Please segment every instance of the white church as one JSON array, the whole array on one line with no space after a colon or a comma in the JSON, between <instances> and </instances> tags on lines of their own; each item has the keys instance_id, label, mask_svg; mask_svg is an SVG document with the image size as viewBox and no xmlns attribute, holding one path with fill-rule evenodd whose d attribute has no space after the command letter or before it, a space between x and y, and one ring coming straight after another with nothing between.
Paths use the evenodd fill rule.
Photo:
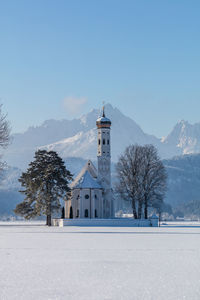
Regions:
<instances>
[{"instance_id":1,"label":"white church","mask_svg":"<svg viewBox=\"0 0 200 300\"><path fill-rule=\"evenodd\" d=\"M94 166L90 159L79 174L71 184L71 197L65 201L65 219L74 218L82 218L80 219L88 218L92 219L96 218L103 219L110 219L114 217L114 202L112 190L111 185L111 137L110 133L111 129L111 121L105 115L105 111L104 106L102 110L102 115L98 118L96 122L97 128L97 161L98 169Z\"/></svg>"}]
</instances>

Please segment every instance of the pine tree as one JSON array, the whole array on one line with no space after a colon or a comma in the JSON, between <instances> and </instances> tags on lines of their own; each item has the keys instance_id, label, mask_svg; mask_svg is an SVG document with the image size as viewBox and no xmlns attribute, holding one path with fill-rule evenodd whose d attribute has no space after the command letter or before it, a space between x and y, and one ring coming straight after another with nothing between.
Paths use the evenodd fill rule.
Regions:
<instances>
[{"instance_id":1,"label":"pine tree","mask_svg":"<svg viewBox=\"0 0 200 300\"><path fill-rule=\"evenodd\" d=\"M46 223L49 227L51 224L51 217L54 212L58 212L61 206L60 204L60 200L70 193L70 189L68 185L70 180L72 180L72 174L67 170L63 161L55 151L38 150L35 154L35 160L29 164L29 167L27 171L21 175L19 181L24 189L19 192L23 193L26 196L23 202L17 205L14 212L19 215L23 216L27 219L33 218L37 216L46 215Z\"/></svg>"}]
</instances>

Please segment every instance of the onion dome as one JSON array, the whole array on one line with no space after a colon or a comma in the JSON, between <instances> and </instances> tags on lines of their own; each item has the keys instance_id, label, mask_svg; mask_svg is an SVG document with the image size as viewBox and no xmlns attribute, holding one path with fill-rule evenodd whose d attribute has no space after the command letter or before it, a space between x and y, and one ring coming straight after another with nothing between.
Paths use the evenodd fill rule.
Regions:
<instances>
[{"instance_id":1,"label":"onion dome","mask_svg":"<svg viewBox=\"0 0 200 300\"><path fill-rule=\"evenodd\" d=\"M98 128L110 128L111 126L111 120L106 117L105 114L105 107L103 106L102 112L102 116L101 116L97 119L96 124Z\"/></svg>"}]
</instances>

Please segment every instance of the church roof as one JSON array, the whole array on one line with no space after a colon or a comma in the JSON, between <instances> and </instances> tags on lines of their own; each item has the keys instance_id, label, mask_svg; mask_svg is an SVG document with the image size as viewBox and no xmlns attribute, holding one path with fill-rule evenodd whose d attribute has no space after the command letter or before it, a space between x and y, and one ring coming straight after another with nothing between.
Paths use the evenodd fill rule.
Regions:
<instances>
[{"instance_id":1,"label":"church roof","mask_svg":"<svg viewBox=\"0 0 200 300\"><path fill-rule=\"evenodd\" d=\"M79 180L73 187L75 190L75 188L78 189L100 189L102 188L98 182L97 181L97 180L92 177L88 171L87 170L84 174Z\"/></svg>"},{"instance_id":2,"label":"church roof","mask_svg":"<svg viewBox=\"0 0 200 300\"><path fill-rule=\"evenodd\" d=\"M107 117L100 116L102 117L100 117L97 119L97 123L100 123L111 124L110 118L109 120Z\"/></svg>"},{"instance_id":3,"label":"church roof","mask_svg":"<svg viewBox=\"0 0 200 300\"><path fill-rule=\"evenodd\" d=\"M111 123L111 120L109 119L105 116L105 109L103 106L102 112L102 116L101 116L97 119L96 124L97 126L104 125L108 125L105 127L110 127Z\"/></svg>"},{"instance_id":4,"label":"church roof","mask_svg":"<svg viewBox=\"0 0 200 300\"><path fill-rule=\"evenodd\" d=\"M102 188L100 184L97 181L97 171L95 167L90 160L89 160L79 174L75 179L70 186L72 189L87 188L100 189Z\"/></svg>"}]
</instances>

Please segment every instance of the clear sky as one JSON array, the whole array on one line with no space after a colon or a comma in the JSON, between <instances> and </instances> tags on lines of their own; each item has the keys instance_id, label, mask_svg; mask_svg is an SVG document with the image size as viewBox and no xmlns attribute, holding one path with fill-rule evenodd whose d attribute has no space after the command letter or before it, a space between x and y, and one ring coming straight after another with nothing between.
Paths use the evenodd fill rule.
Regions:
<instances>
[{"instance_id":1,"label":"clear sky","mask_svg":"<svg viewBox=\"0 0 200 300\"><path fill-rule=\"evenodd\" d=\"M100 107L103 100L119 108L122 112L131 117L140 125L145 132L163 136L169 132L178 120L185 119L193 123L200 121L200 1L190 0L145 0L49 0L0 0L0 98L11 122L14 132L24 130L31 125L38 125L47 119L53 118L57 119L77 117L95 107Z\"/></svg>"}]
</instances>

